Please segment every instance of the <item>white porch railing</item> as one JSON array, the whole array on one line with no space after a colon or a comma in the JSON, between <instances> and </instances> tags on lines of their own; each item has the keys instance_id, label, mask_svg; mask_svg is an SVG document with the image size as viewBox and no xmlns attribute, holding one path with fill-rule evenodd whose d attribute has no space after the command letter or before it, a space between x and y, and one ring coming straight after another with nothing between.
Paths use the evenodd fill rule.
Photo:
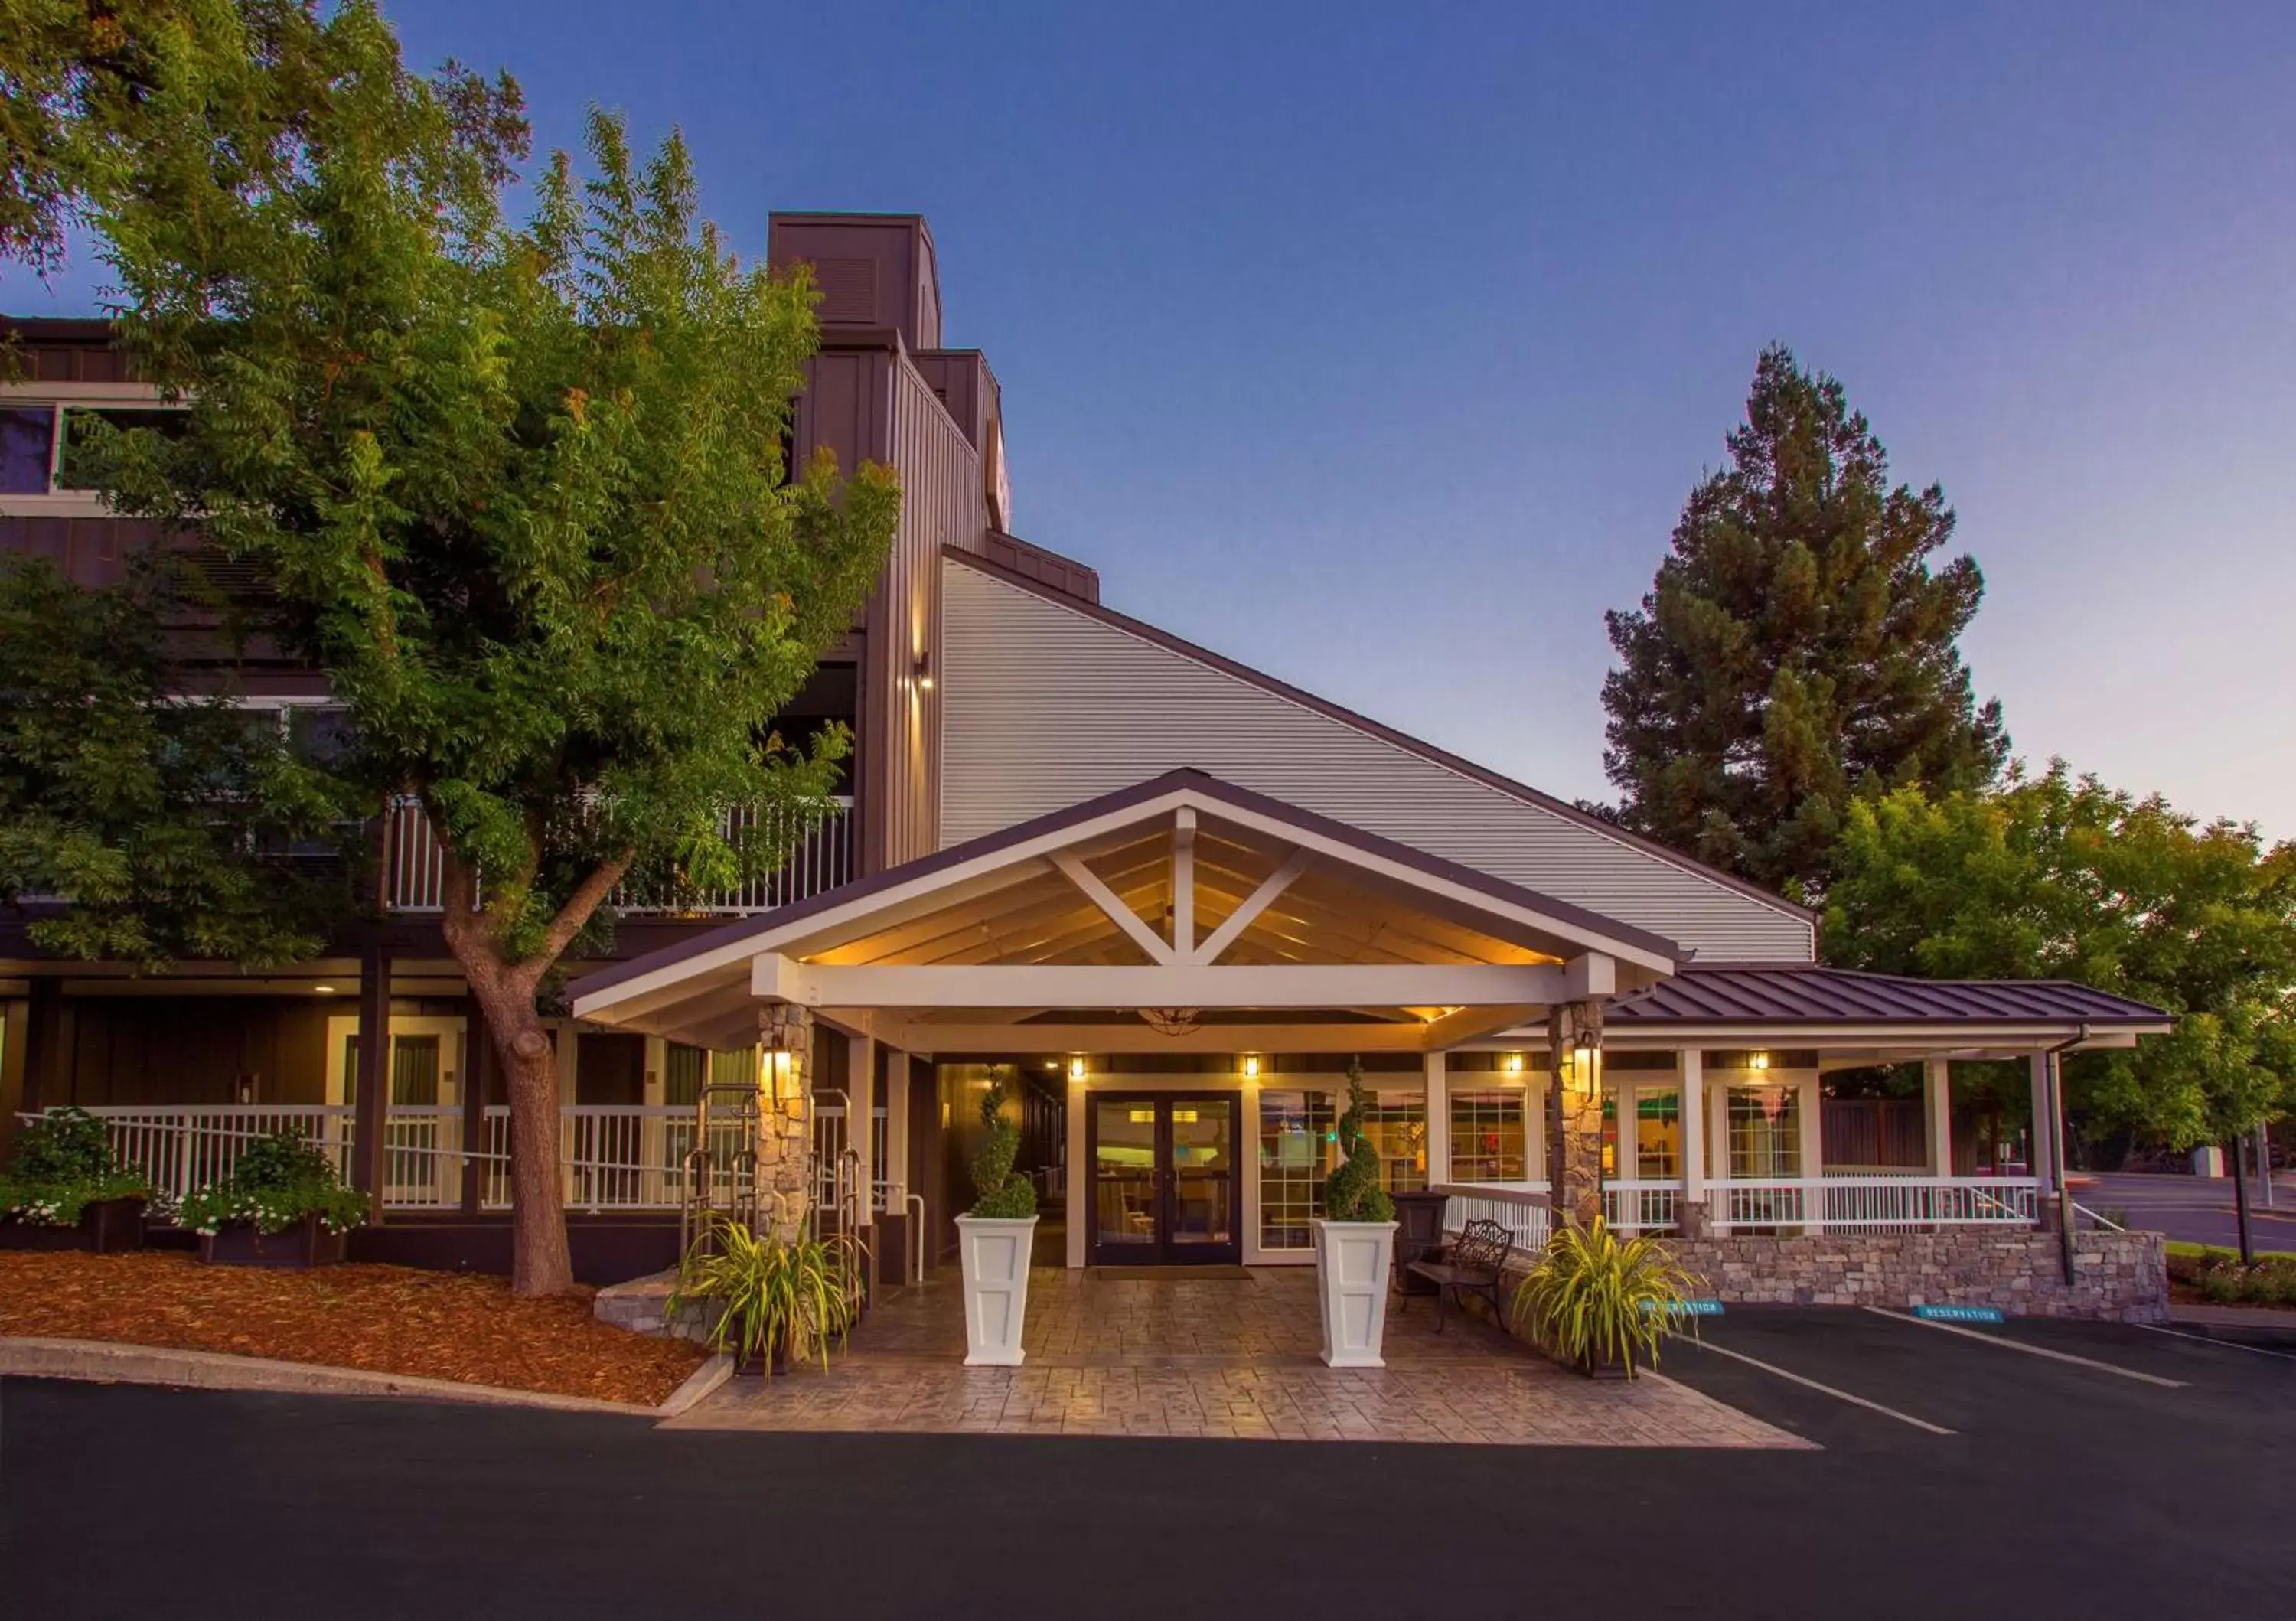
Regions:
<instances>
[{"instance_id":1,"label":"white porch railing","mask_svg":"<svg viewBox=\"0 0 2296 1621\"><path fill-rule=\"evenodd\" d=\"M808 823L799 836L789 860L780 869L729 890L698 895L676 905L634 900L627 891L617 888L608 903L625 915L750 914L783 906L843 885L851 874L852 798L838 797L832 813ZM385 907L401 913L435 913L443 909L443 861L440 847L425 813L417 800L402 798L392 802L384 832ZM727 832L755 828L760 812L746 806L726 818Z\"/></svg>"},{"instance_id":2,"label":"white porch railing","mask_svg":"<svg viewBox=\"0 0 2296 1621\"><path fill-rule=\"evenodd\" d=\"M352 1105L233 1105L227 1106L97 1107L86 1111L104 1121L119 1160L143 1173L162 1194L174 1199L228 1175L247 1144L272 1133L289 1131L312 1141L348 1177L357 1116ZM576 1105L562 1109L560 1137L562 1194L570 1210L675 1208L683 1199L686 1155L693 1145L695 1110L675 1105ZM383 1175L385 1208L450 1210L463 1206L466 1176L477 1177L481 1208L506 1209L511 1202L509 1109L497 1104L484 1110L484 1142L475 1152L465 1151L463 1109L458 1105L392 1106L386 1113Z\"/></svg>"},{"instance_id":3,"label":"white porch railing","mask_svg":"<svg viewBox=\"0 0 2296 1621\"><path fill-rule=\"evenodd\" d=\"M1458 1232L1471 1221L1491 1220L1506 1229L1520 1256L1533 1257L1545 1249L1549 1232L1548 1184L1538 1180L1505 1183L1438 1184L1431 1191L1448 1195L1442 1217L1446 1232Z\"/></svg>"},{"instance_id":4,"label":"white porch railing","mask_svg":"<svg viewBox=\"0 0 2296 1621\"><path fill-rule=\"evenodd\" d=\"M1709 1183L1710 1222L1731 1231L1747 1228L1790 1228L1823 1232L1877 1232L1954 1225L2030 1225L2037 1217L2038 1183L2032 1178L1945 1178L1923 1176L1874 1175L1725 1182Z\"/></svg>"},{"instance_id":5,"label":"white porch railing","mask_svg":"<svg viewBox=\"0 0 2296 1621\"><path fill-rule=\"evenodd\" d=\"M2031 1178L1874 1175L1717 1182L1706 1184L1710 1230L1871 1232L1966 1225L2030 1226L2038 1216L2038 1183ZM1435 1190L1450 1195L1444 1219L1447 1231L1456 1232L1472 1219L1496 1219L1523 1247L1543 1247L1548 1228L1546 1182L1441 1184ZM1680 1180L1608 1180L1603 1188L1605 1220L1625 1233L1675 1232L1685 1186Z\"/></svg>"},{"instance_id":6,"label":"white porch railing","mask_svg":"<svg viewBox=\"0 0 2296 1621\"><path fill-rule=\"evenodd\" d=\"M1678 1205L1684 1189L1680 1180L1606 1180L1603 1187L1605 1221L1618 1231L1633 1233L1673 1231L1678 1223Z\"/></svg>"}]
</instances>

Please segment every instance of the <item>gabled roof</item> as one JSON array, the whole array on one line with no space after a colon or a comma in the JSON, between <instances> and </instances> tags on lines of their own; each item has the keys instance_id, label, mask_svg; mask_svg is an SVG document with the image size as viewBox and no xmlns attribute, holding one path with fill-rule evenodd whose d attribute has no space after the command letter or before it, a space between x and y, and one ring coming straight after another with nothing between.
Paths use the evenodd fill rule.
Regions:
<instances>
[{"instance_id":1,"label":"gabled roof","mask_svg":"<svg viewBox=\"0 0 2296 1621\"><path fill-rule=\"evenodd\" d=\"M1638 1030L1660 1026L1904 1025L2087 1024L2101 1029L2166 1031L2172 1020L2163 1010L2070 982L2057 980L1940 980L1814 967L1810 968L1695 968L1612 1004L1606 1022Z\"/></svg>"},{"instance_id":2,"label":"gabled roof","mask_svg":"<svg viewBox=\"0 0 2296 1621\"><path fill-rule=\"evenodd\" d=\"M1101 884L1086 869L1094 852L1133 847L1139 830L1160 825L1167 842L1180 826L1224 850L1255 842L1259 857L1286 869L1266 878L1267 896L1328 871L1355 886L1350 923L1341 936L1313 940L1314 927L1277 946L1277 959L1305 964L1381 961L1564 963L1579 958L1616 963L1620 984L1639 983L1674 970L1680 955L1674 943L1496 878L1191 770L1179 770L998 831L814 897L584 976L568 987L578 1016L613 1022L677 1003L709 997L712 1018L731 1019L750 995L751 965L770 960L817 964L817 978L865 963L964 963L969 970L1078 962L998 929L1018 898L1035 909L1029 885ZM1176 963L1201 945L1207 955L1187 960L1193 973L1268 957L1248 946L1258 920L1272 919L1288 898L1261 913L1253 902L1234 909L1233 928L1214 929L1201 940L1156 942L1149 918L1124 917L1124 931ZM1103 884L1098 905L1112 915L1130 905ZM1347 976L1349 970L1300 967L1283 971ZM1423 954L1447 930L1450 943ZM1084 962L1108 961L1095 950Z\"/></svg>"},{"instance_id":3,"label":"gabled roof","mask_svg":"<svg viewBox=\"0 0 2296 1621\"><path fill-rule=\"evenodd\" d=\"M943 545L944 555L951 561L1222 673L1574 823L1796 919L1815 922L1817 913L1755 883L1704 863L1564 800L1150 624L1107 607L1095 597L1088 601L980 553L955 545Z\"/></svg>"}]
</instances>

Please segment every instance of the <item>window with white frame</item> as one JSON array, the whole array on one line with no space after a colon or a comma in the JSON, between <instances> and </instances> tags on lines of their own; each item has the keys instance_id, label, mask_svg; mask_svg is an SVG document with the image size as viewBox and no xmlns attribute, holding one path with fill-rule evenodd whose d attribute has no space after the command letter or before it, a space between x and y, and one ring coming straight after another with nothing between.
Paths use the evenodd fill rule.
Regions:
<instances>
[{"instance_id":1,"label":"window with white frame","mask_svg":"<svg viewBox=\"0 0 2296 1621\"><path fill-rule=\"evenodd\" d=\"M1525 1092L1520 1089L1489 1090L1455 1090L1448 1093L1450 1158L1447 1178L1454 1183L1512 1183L1527 1178Z\"/></svg>"},{"instance_id":2,"label":"window with white frame","mask_svg":"<svg viewBox=\"0 0 2296 1621\"><path fill-rule=\"evenodd\" d=\"M42 497L91 494L94 482L83 464L82 450L87 441L89 425L99 422L123 431L144 429L168 435L180 431L188 420L183 407L150 401L118 404L9 399L0 402L0 497Z\"/></svg>"}]
</instances>

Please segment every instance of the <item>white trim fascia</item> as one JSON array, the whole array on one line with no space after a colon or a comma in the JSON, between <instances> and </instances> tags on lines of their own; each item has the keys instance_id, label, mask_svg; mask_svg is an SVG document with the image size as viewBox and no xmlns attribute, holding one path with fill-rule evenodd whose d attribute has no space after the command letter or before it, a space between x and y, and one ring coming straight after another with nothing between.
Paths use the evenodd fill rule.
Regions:
<instances>
[{"instance_id":1,"label":"white trim fascia","mask_svg":"<svg viewBox=\"0 0 2296 1621\"><path fill-rule=\"evenodd\" d=\"M1133 966L1017 965L841 965L804 962L769 951L753 956L750 988L753 996L813 1006L953 1009L1025 1006L1052 1009L1095 1009L1148 1007L1307 1009L1370 1005L1385 1007L1547 1005L1560 998L1566 970L1547 964L1292 964L1215 966L1174 963Z\"/></svg>"}]
</instances>

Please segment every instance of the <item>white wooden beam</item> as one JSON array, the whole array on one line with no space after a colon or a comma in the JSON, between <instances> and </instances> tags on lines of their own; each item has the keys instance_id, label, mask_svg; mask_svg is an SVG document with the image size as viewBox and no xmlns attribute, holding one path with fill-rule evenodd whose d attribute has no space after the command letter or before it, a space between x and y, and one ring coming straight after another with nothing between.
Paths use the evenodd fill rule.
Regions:
<instances>
[{"instance_id":1,"label":"white wooden beam","mask_svg":"<svg viewBox=\"0 0 2296 1621\"><path fill-rule=\"evenodd\" d=\"M752 995L816 1007L1123 1009L1153 1007L1324 1009L1358 1007L1551 1005L1564 991L1564 970L1552 965L1292 964L1255 966L1163 963L1145 966L805 964L767 952L752 959Z\"/></svg>"},{"instance_id":2,"label":"white wooden beam","mask_svg":"<svg viewBox=\"0 0 2296 1621\"><path fill-rule=\"evenodd\" d=\"M1315 858L1309 851L1296 848L1244 900L1186 959L1191 962L1208 965L1213 963L1268 906L1304 874Z\"/></svg>"},{"instance_id":3,"label":"white wooden beam","mask_svg":"<svg viewBox=\"0 0 2296 1621\"><path fill-rule=\"evenodd\" d=\"M1059 851L1050 858L1062 874L1146 953L1154 963L1168 964L1175 961L1174 948L1166 943L1092 871L1070 853Z\"/></svg>"},{"instance_id":4,"label":"white wooden beam","mask_svg":"<svg viewBox=\"0 0 2296 1621\"><path fill-rule=\"evenodd\" d=\"M1526 1021L1544 1010L1526 1003L1489 1007L1456 1008L1426 1024L1423 1045L1431 1052L1473 1041Z\"/></svg>"},{"instance_id":5,"label":"white wooden beam","mask_svg":"<svg viewBox=\"0 0 2296 1621\"><path fill-rule=\"evenodd\" d=\"M1572 1001L1614 995L1617 990L1617 962L1609 955L1599 953L1587 953L1570 958L1566 965L1566 998Z\"/></svg>"},{"instance_id":6,"label":"white wooden beam","mask_svg":"<svg viewBox=\"0 0 2296 1621\"><path fill-rule=\"evenodd\" d=\"M1194 924L1196 813L1193 807L1184 806L1176 812L1172 861L1172 946L1176 961L1192 962L1195 946Z\"/></svg>"}]
</instances>

